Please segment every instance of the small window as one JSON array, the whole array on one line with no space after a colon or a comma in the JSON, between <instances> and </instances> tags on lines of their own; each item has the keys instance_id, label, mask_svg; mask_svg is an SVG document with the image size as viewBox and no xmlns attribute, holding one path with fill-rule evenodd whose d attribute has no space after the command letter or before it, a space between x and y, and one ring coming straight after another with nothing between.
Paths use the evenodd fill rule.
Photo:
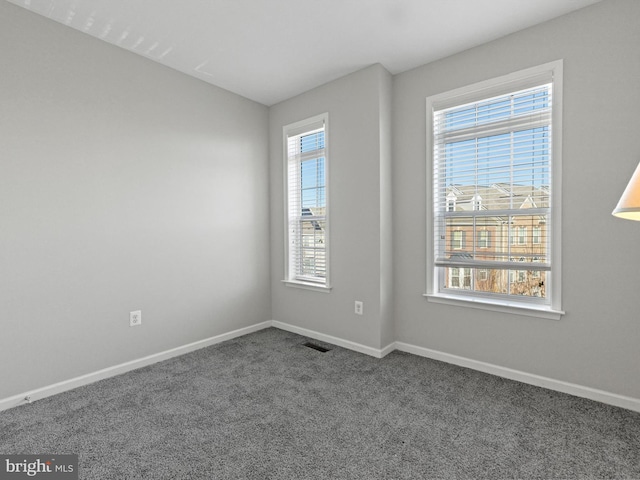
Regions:
<instances>
[{"instance_id":1,"label":"small window","mask_svg":"<svg viewBox=\"0 0 640 480\"><path fill-rule=\"evenodd\" d=\"M458 230L453 232L452 239L452 249L455 250L460 250L464 248L464 242L465 232L460 230Z\"/></svg>"},{"instance_id":2,"label":"small window","mask_svg":"<svg viewBox=\"0 0 640 480\"><path fill-rule=\"evenodd\" d=\"M526 245L527 235L527 231L526 227L518 227L518 240L517 244L520 245Z\"/></svg>"},{"instance_id":3,"label":"small window","mask_svg":"<svg viewBox=\"0 0 640 480\"><path fill-rule=\"evenodd\" d=\"M454 212L456 209L456 199L457 199L456 195L452 192L450 192L447 196L446 200L447 204L446 203L446 208L448 212Z\"/></svg>"},{"instance_id":4,"label":"small window","mask_svg":"<svg viewBox=\"0 0 640 480\"><path fill-rule=\"evenodd\" d=\"M461 283L460 282L460 269L456 268L451 268L453 269L450 269L451 280L450 285L451 283L451 288L460 288Z\"/></svg>"},{"instance_id":5,"label":"small window","mask_svg":"<svg viewBox=\"0 0 640 480\"><path fill-rule=\"evenodd\" d=\"M470 290L472 283L472 269L468 268L451 268L448 272L448 278L447 282L450 288L459 289Z\"/></svg>"},{"instance_id":6,"label":"small window","mask_svg":"<svg viewBox=\"0 0 640 480\"><path fill-rule=\"evenodd\" d=\"M535 245L539 245L541 242L541 227L537 226L533 227L532 234L532 243Z\"/></svg>"},{"instance_id":7,"label":"small window","mask_svg":"<svg viewBox=\"0 0 640 480\"><path fill-rule=\"evenodd\" d=\"M328 242L327 168L328 164L327 147L327 114L284 127L285 147L286 147L285 160L287 172L287 232L286 245L287 257L286 282L314 287L327 288L329 275Z\"/></svg>"},{"instance_id":8,"label":"small window","mask_svg":"<svg viewBox=\"0 0 640 480\"><path fill-rule=\"evenodd\" d=\"M478 233L478 248L485 249L489 248L490 246L489 240L490 232L486 230L480 230Z\"/></svg>"}]
</instances>

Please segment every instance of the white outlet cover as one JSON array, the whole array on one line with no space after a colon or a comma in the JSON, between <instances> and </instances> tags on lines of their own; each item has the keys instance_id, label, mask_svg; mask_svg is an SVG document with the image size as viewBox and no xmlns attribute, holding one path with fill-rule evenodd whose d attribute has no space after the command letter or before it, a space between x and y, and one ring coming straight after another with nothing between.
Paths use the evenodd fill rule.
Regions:
<instances>
[{"instance_id":1,"label":"white outlet cover","mask_svg":"<svg viewBox=\"0 0 640 480\"><path fill-rule=\"evenodd\" d=\"M136 326L141 325L142 321L142 315L141 310L137 310L139 311L134 311L130 312L130 326Z\"/></svg>"},{"instance_id":2,"label":"white outlet cover","mask_svg":"<svg viewBox=\"0 0 640 480\"><path fill-rule=\"evenodd\" d=\"M363 302L361 301L355 301L355 313L358 315L362 315L363 313Z\"/></svg>"}]
</instances>

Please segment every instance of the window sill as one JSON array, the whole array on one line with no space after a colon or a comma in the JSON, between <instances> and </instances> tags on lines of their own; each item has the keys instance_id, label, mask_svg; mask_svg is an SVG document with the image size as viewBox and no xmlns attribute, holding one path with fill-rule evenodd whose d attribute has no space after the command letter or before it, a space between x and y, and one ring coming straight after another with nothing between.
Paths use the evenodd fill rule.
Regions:
<instances>
[{"instance_id":1,"label":"window sill","mask_svg":"<svg viewBox=\"0 0 640 480\"><path fill-rule=\"evenodd\" d=\"M332 287L328 285L323 285L315 283L290 280L281 280L286 286L290 287L303 289L325 293L330 293Z\"/></svg>"},{"instance_id":2,"label":"window sill","mask_svg":"<svg viewBox=\"0 0 640 480\"><path fill-rule=\"evenodd\" d=\"M423 294L429 302L459 306L519 315L555 320L560 320L561 316L566 312L559 310L555 310L549 307L533 305L525 305L513 302L493 302L489 300L480 298L437 294Z\"/></svg>"}]
</instances>

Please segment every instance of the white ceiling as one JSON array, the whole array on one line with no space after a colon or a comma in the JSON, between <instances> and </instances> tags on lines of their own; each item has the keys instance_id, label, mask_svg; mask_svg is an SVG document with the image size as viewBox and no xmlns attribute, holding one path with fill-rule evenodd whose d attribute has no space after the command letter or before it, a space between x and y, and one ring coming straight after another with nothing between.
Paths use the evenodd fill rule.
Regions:
<instances>
[{"instance_id":1,"label":"white ceiling","mask_svg":"<svg viewBox=\"0 0 640 480\"><path fill-rule=\"evenodd\" d=\"M107 0L7 0L15 4L180 71L267 105L271 105L372 64L380 63L394 74L422 65L600 1L596 0Z\"/></svg>"}]
</instances>

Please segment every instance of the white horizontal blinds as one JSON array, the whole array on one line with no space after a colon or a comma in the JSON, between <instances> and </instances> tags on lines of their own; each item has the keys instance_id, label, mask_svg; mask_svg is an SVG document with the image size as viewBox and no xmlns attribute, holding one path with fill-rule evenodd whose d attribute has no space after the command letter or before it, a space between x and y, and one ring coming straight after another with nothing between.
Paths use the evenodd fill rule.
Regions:
<instances>
[{"instance_id":1,"label":"white horizontal blinds","mask_svg":"<svg viewBox=\"0 0 640 480\"><path fill-rule=\"evenodd\" d=\"M294 280L326 284L327 270L327 248L326 225L327 219L325 133L324 121L303 126L303 132L287 136L288 180L288 233L289 267L288 278Z\"/></svg>"},{"instance_id":2,"label":"white horizontal blinds","mask_svg":"<svg viewBox=\"0 0 640 480\"><path fill-rule=\"evenodd\" d=\"M552 83L543 84L480 101L433 110L434 138L434 241L435 265L442 268L440 277L441 287L479 292L538 297L546 297L545 281L550 269L550 240Z\"/></svg>"}]
</instances>

